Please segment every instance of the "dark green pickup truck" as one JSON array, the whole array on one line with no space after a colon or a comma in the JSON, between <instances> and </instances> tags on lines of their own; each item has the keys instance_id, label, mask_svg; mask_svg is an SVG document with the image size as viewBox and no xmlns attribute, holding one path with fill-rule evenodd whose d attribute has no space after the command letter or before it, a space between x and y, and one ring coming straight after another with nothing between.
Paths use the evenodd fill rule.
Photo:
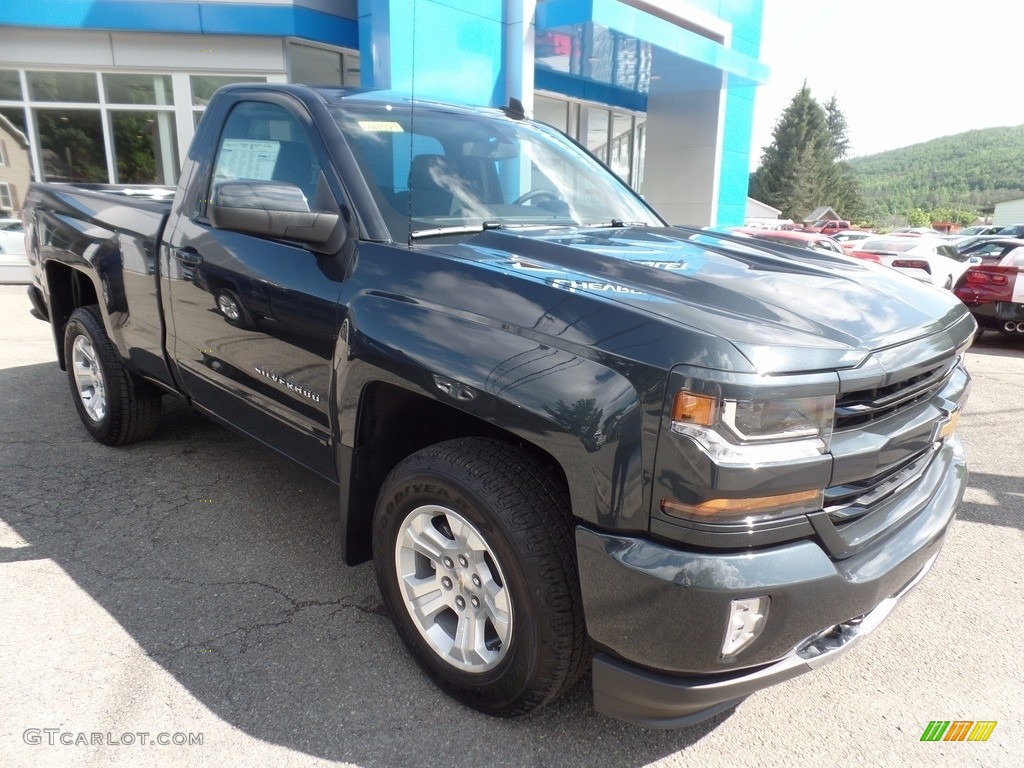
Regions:
<instances>
[{"instance_id":1,"label":"dark green pickup truck","mask_svg":"<svg viewBox=\"0 0 1024 768\"><path fill-rule=\"evenodd\" d=\"M494 111L412 101L393 94L245 83L218 91L199 126L176 191L33 184L25 208L35 311L48 320L84 426L99 441L115 446L144 438L159 425L161 398L170 393L337 484L345 562L374 561L385 606L412 654L443 689L472 707L501 716L525 713L551 702L591 668L596 709L645 726L676 727L711 716L759 689L836 658L872 629L932 565L964 492L968 470L954 428L970 386L963 360L976 324L956 297L873 264L715 232L671 227L593 157L555 130L527 119L519 103Z\"/></svg>"}]
</instances>

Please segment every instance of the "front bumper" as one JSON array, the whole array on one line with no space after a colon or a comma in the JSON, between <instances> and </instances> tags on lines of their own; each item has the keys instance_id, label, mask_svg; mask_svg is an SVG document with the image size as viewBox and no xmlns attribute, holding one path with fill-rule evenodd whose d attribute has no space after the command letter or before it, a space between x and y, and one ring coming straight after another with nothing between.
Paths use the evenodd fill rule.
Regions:
<instances>
[{"instance_id":1,"label":"front bumper","mask_svg":"<svg viewBox=\"0 0 1024 768\"><path fill-rule=\"evenodd\" d=\"M647 539L623 537L577 527L577 545L588 630L599 651L595 656L593 679L595 709L604 714L648 727L672 728L692 724L732 706L753 692L791 678L839 657L876 627L932 566L963 496L968 476L960 442L953 436L940 449L919 484L929 486L929 501L870 546L843 560L830 558L816 540L804 540L764 549L739 552L686 551ZM724 660L721 655L731 600L768 595L772 604L763 633L736 657Z\"/></svg>"}]
</instances>

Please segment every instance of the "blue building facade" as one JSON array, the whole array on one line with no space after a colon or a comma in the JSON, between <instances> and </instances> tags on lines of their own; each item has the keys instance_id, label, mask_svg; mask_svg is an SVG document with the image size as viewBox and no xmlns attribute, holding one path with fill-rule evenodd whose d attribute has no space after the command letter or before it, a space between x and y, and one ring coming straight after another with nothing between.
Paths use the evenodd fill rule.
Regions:
<instances>
[{"instance_id":1,"label":"blue building facade","mask_svg":"<svg viewBox=\"0 0 1024 768\"><path fill-rule=\"evenodd\" d=\"M417 97L495 106L516 97L537 118L561 128L587 146L674 223L699 226L737 224L744 219L755 89L767 80L767 68L758 60L764 0L63 0L59 3L7 0L0 8L0 113L26 136L35 180L173 184L196 123L211 93L222 83L244 80L303 82L383 88L410 92Z\"/></svg>"}]
</instances>

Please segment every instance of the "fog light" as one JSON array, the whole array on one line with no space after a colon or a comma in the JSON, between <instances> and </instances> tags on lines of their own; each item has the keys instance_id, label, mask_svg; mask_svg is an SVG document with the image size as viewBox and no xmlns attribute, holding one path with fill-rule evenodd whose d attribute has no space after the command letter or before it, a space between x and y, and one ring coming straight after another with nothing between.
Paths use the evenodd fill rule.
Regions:
<instances>
[{"instance_id":1,"label":"fog light","mask_svg":"<svg viewBox=\"0 0 1024 768\"><path fill-rule=\"evenodd\" d=\"M770 601L768 596L740 599L731 601L729 618L725 638L722 647L722 657L735 655L741 651L757 638L765 627Z\"/></svg>"}]
</instances>

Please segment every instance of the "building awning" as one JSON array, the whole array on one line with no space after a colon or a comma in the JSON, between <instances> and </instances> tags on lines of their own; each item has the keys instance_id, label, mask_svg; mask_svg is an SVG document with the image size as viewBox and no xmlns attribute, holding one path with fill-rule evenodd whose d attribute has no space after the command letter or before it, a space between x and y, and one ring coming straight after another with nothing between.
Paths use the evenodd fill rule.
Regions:
<instances>
[{"instance_id":1,"label":"building awning","mask_svg":"<svg viewBox=\"0 0 1024 768\"><path fill-rule=\"evenodd\" d=\"M761 61L730 46L736 33L732 25L687 3L676 4L685 7L686 18L649 0L547 0L537 4L536 21L538 34L561 31L569 33L591 24L661 49L673 57L673 69L684 71L688 90L698 91L728 87L758 86L768 81L769 69Z\"/></svg>"}]
</instances>

